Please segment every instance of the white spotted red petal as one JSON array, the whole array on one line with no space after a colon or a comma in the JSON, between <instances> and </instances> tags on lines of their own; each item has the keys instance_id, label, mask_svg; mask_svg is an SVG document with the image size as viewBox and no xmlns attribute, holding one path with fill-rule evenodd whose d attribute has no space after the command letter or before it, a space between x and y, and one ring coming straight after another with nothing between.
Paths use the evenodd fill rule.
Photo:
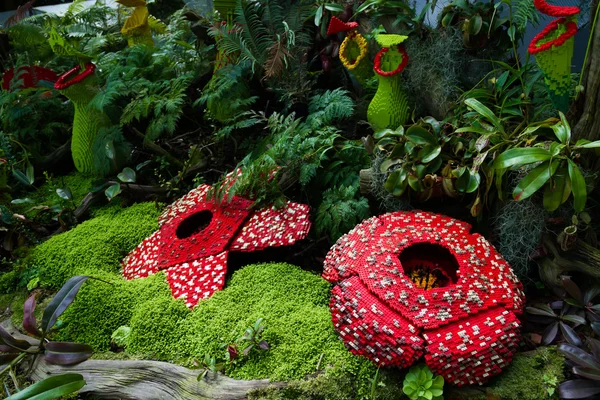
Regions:
<instances>
[{"instance_id":1,"label":"white spotted red petal","mask_svg":"<svg viewBox=\"0 0 600 400\"><path fill-rule=\"evenodd\" d=\"M183 299L188 307L193 308L200 300L209 298L214 292L224 289L227 266L227 260L228 252L225 251L216 255L197 259L191 262L187 262L175 265L165 270L168 282L174 298L179 299Z\"/></svg>"},{"instance_id":2,"label":"white spotted red petal","mask_svg":"<svg viewBox=\"0 0 600 400\"><path fill-rule=\"evenodd\" d=\"M270 207L258 210L246 221L243 227L233 241L230 247L231 251L251 252L271 247L285 246L290 245L306 237L310 229L311 224L309 218L309 207L303 204L287 202L285 206L281 208Z\"/></svg>"}]
</instances>

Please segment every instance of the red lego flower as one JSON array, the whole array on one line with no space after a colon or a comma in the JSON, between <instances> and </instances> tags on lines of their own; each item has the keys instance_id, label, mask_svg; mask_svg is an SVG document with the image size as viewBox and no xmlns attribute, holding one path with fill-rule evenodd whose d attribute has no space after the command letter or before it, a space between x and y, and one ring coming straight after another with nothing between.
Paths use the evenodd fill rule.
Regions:
<instances>
[{"instance_id":1,"label":"red lego flower","mask_svg":"<svg viewBox=\"0 0 600 400\"><path fill-rule=\"evenodd\" d=\"M234 197L231 202L221 204L207 196L211 186L201 185L168 207L159 218L160 229L146 239L123 260L123 274L126 279L143 278L162 270L166 272L168 282L175 298L184 298L188 307L194 307L199 300L207 298L224 287L229 252L252 252L271 247L291 245L296 241L305 238L310 228L309 209L306 205L289 202L281 209L271 207L253 210L252 201L239 197Z\"/></svg>"},{"instance_id":2,"label":"red lego flower","mask_svg":"<svg viewBox=\"0 0 600 400\"><path fill-rule=\"evenodd\" d=\"M482 236L469 233L471 225L448 217L425 212L416 211L391 213L365 220L337 242L326 257L323 277L334 284L330 306L335 329L352 353L367 357L380 366L394 365L405 368L413 364L424 354L427 365L447 381L459 385L483 383L496 374L511 361L519 340L519 322L517 318L522 312L524 301L522 286L506 262Z\"/></svg>"},{"instance_id":3,"label":"red lego flower","mask_svg":"<svg viewBox=\"0 0 600 400\"><path fill-rule=\"evenodd\" d=\"M93 63L87 63L85 67L84 71L80 73L81 67L79 64L59 77L55 84L54 88L57 90L63 90L71 86L81 82L89 76L94 74L96 67Z\"/></svg>"},{"instance_id":4,"label":"red lego flower","mask_svg":"<svg viewBox=\"0 0 600 400\"><path fill-rule=\"evenodd\" d=\"M342 32L347 32L358 29L358 22L344 22L337 17L333 16L330 21L326 34L331 35L336 34Z\"/></svg>"},{"instance_id":5,"label":"red lego flower","mask_svg":"<svg viewBox=\"0 0 600 400\"><path fill-rule=\"evenodd\" d=\"M56 73L49 69L37 66L23 66L18 69L18 79L23 81L19 88L24 89L36 87L40 81L46 81L54 83L58 78ZM14 68L10 68L2 75L2 88L7 91L10 90L10 86L15 74Z\"/></svg>"}]
</instances>

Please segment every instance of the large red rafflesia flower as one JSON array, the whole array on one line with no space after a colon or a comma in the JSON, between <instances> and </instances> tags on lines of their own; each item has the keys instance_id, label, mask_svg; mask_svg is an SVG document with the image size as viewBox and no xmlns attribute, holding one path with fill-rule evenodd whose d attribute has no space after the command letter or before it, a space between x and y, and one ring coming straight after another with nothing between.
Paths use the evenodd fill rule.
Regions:
<instances>
[{"instance_id":1,"label":"large red rafflesia flower","mask_svg":"<svg viewBox=\"0 0 600 400\"><path fill-rule=\"evenodd\" d=\"M236 196L229 202L220 203L208 196L211 186L201 185L168 207L159 218L160 229L146 239L123 260L123 274L126 279L143 278L162 270L165 272L174 297L185 299L187 306L191 308L196 305L199 300L207 298L224 287L229 251L248 252L262 250L269 247L292 245L295 241L305 238L310 228L309 209L307 205L289 202L282 208L278 209L271 207L252 210L253 201Z\"/></svg>"},{"instance_id":2,"label":"large red rafflesia flower","mask_svg":"<svg viewBox=\"0 0 600 400\"><path fill-rule=\"evenodd\" d=\"M508 265L487 240L477 234L470 234L470 225L441 215L416 211L391 213L365 220L337 242L326 257L323 277L334 284L330 306L335 329L352 352L367 357L380 366L397 366L405 368L413 364L424 354L427 365L447 381L457 385L483 383L498 373L510 362L518 344L520 323L516 317L522 313L524 302L522 286Z\"/></svg>"}]
</instances>

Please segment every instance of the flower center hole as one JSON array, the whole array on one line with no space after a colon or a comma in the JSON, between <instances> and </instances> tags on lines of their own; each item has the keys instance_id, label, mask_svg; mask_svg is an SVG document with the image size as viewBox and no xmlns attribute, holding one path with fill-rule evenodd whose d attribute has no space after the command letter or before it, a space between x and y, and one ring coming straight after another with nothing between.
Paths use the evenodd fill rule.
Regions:
<instances>
[{"instance_id":1,"label":"flower center hole","mask_svg":"<svg viewBox=\"0 0 600 400\"><path fill-rule=\"evenodd\" d=\"M178 239L184 239L194 235L200 232L206 228L210 223L212 221L213 215L209 210L204 210L191 215L183 220L178 226L176 231L176 235Z\"/></svg>"},{"instance_id":2,"label":"flower center hole","mask_svg":"<svg viewBox=\"0 0 600 400\"><path fill-rule=\"evenodd\" d=\"M399 258L405 274L410 278L417 287L427 290L451 285L455 283L457 279L457 272L459 268L458 262L452 253L444 247L436 244L424 243L420 243L408 247L401 252Z\"/></svg>"}]
</instances>

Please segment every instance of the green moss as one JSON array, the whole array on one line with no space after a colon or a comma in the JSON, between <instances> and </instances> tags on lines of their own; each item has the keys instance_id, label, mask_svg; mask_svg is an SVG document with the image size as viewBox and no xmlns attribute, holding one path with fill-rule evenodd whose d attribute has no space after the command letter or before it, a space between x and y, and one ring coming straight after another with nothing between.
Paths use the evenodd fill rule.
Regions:
<instances>
[{"instance_id":1,"label":"green moss","mask_svg":"<svg viewBox=\"0 0 600 400\"><path fill-rule=\"evenodd\" d=\"M208 354L224 359L224 345L233 343L259 318L263 318L266 326L262 336L271 346L269 351L253 350L248 358L240 358L226 370L229 376L240 379L298 380L295 386L299 392L322 393L321 398L364 398L370 394L370 381L377 371L369 361L354 356L348 352L334 331L329 310L330 285L319 276L288 264L260 264L248 266L234 273L224 290L201 302L190 312L181 301L173 299L164 274L160 273L148 278L125 281L119 274L121 259L142 240L156 229L158 211L153 203L144 203L126 209L107 207L94 218L36 247L30 255L30 268L38 268L41 285L58 288L71 276L84 274L93 276L103 280L90 280L85 283L73 303L60 318L61 324L53 339L90 344L97 352L105 352L110 348L111 334L121 326L130 326L131 334L125 353L118 357L150 358L176 362L187 366ZM317 371L326 369L326 373L309 387L303 380Z\"/></svg>"},{"instance_id":2,"label":"green moss","mask_svg":"<svg viewBox=\"0 0 600 400\"><path fill-rule=\"evenodd\" d=\"M564 367L565 359L557 350L555 346L541 347L534 351L516 354L512 362L500 375L493 379L484 387L473 386L464 388L448 387L448 398L459 400L484 400L489 399L518 400L558 399L557 389L553 396L549 396L548 391L551 387L551 381L555 378L555 383L559 384L564 381Z\"/></svg>"},{"instance_id":3,"label":"green moss","mask_svg":"<svg viewBox=\"0 0 600 400\"><path fill-rule=\"evenodd\" d=\"M61 318L63 324L57 335L56 340L67 340L91 345L95 351L107 351L110 347L111 335L118 327L129 324L135 310L142 310L153 314L155 310L147 308L145 302L149 299L172 299L171 293L165 279L164 274L158 274L145 279L126 281L118 275L105 274L101 278L111 283L95 280L90 280L85 283L74 301Z\"/></svg>"},{"instance_id":4,"label":"green moss","mask_svg":"<svg viewBox=\"0 0 600 400\"><path fill-rule=\"evenodd\" d=\"M95 276L104 272L119 272L121 259L145 238L157 229L157 217L159 212L153 203L140 203L114 213L109 213L82 223L72 230L52 238L34 249L28 262L34 267L38 267L40 271L40 284L57 289L68 279L75 275L89 274Z\"/></svg>"},{"instance_id":5,"label":"green moss","mask_svg":"<svg viewBox=\"0 0 600 400\"><path fill-rule=\"evenodd\" d=\"M164 360L172 360L175 354L173 348L176 343L182 339L183 333L178 325L190 314L190 310L186 307L183 301L174 301L169 291L167 295L149 299L136 307L129 324L131 330L126 351L133 354L141 354L148 358L156 358Z\"/></svg>"},{"instance_id":6,"label":"green moss","mask_svg":"<svg viewBox=\"0 0 600 400\"><path fill-rule=\"evenodd\" d=\"M259 318L263 318L266 326L262 337L272 346L270 351L256 354L230 371L231 376L241 379L261 378L282 379L300 378L315 372L322 354L321 365L342 364L349 368L356 366L356 359L350 356L334 332L328 307L329 295L329 284L321 278L289 264L260 264L246 267L236 272L226 290L216 293L210 300L200 303L193 313L180 326L184 336L174 349L179 352L199 357L205 354L218 355L224 353L220 345L232 343Z\"/></svg>"},{"instance_id":7,"label":"green moss","mask_svg":"<svg viewBox=\"0 0 600 400\"><path fill-rule=\"evenodd\" d=\"M554 346L550 347L540 347L534 352L517 354L510 365L503 373L490 383L487 392L506 400L535 400L549 398L547 391L548 387L544 375L548 377L556 377L559 383L564 381L564 377L563 370L565 361L563 355L558 352ZM552 398L558 398L557 394Z\"/></svg>"}]
</instances>

